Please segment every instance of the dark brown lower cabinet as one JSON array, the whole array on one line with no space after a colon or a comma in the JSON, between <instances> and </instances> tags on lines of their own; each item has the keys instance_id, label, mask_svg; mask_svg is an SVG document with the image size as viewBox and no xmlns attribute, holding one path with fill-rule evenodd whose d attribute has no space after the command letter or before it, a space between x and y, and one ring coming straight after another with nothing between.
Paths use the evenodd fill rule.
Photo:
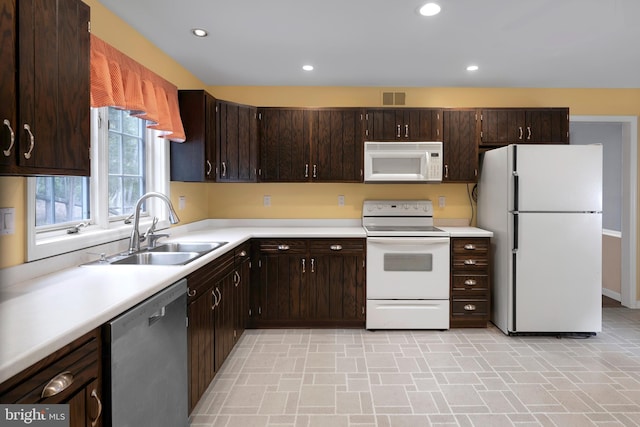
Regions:
<instances>
[{"instance_id":1,"label":"dark brown lower cabinet","mask_svg":"<svg viewBox=\"0 0 640 427\"><path fill-rule=\"evenodd\" d=\"M101 360L101 339L100 330L96 329L90 332L50 355L6 381L0 385L0 403L7 404L69 404L70 427L97 427L102 426L102 401ZM68 382L68 386L56 391L50 384L55 382L61 383ZM43 394L52 393L47 397L43 397Z\"/></svg>"},{"instance_id":2,"label":"dark brown lower cabinet","mask_svg":"<svg viewBox=\"0 0 640 427\"><path fill-rule=\"evenodd\" d=\"M250 265L250 244L246 243L216 259L187 276L188 288L188 361L189 383L189 411L191 412L221 366L246 327L248 316Z\"/></svg>"},{"instance_id":3,"label":"dark brown lower cabinet","mask_svg":"<svg viewBox=\"0 0 640 427\"><path fill-rule=\"evenodd\" d=\"M253 327L334 327L338 326L351 327L363 327L365 318L364 308L365 304L365 239L262 239L257 241L258 265L257 283L254 288L258 297L252 300L251 323Z\"/></svg>"},{"instance_id":4,"label":"dark brown lower cabinet","mask_svg":"<svg viewBox=\"0 0 640 427\"><path fill-rule=\"evenodd\" d=\"M451 295L450 324L451 328L462 327L477 327L486 328L489 320L490 310L490 238L451 237Z\"/></svg>"}]
</instances>

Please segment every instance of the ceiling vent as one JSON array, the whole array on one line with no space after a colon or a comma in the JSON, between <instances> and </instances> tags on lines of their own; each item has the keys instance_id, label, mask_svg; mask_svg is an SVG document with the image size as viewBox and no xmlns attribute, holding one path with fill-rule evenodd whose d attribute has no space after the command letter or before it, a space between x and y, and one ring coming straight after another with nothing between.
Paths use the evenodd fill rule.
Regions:
<instances>
[{"instance_id":1,"label":"ceiling vent","mask_svg":"<svg viewBox=\"0 0 640 427\"><path fill-rule=\"evenodd\" d=\"M382 92L382 106L401 105L406 105L406 92Z\"/></svg>"}]
</instances>

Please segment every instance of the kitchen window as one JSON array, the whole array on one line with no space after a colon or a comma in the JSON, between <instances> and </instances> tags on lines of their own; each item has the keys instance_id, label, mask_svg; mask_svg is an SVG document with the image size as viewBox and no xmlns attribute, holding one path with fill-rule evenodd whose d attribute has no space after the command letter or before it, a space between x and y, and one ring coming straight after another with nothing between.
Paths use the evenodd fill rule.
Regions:
<instances>
[{"instance_id":1,"label":"kitchen window","mask_svg":"<svg viewBox=\"0 0 640 427\"><path fill-rule=\"evenodd\" d=\"M131 116L129 112L108 107L91 109L91 148L92 167L91 178L66 176L28 178L27 183L28 198L27 257L30 261L82 249L128 237L132 227L124 221L132 213L137 199L147 191L157 191L168 195L169 185L169 175L168 140L160 138L161 132L147 128L147 121ZM159 218L158 228L169 227L166 209L154 200L147 200L143 206L141 229L155 216Z\"/></svg>"}]
</instances>

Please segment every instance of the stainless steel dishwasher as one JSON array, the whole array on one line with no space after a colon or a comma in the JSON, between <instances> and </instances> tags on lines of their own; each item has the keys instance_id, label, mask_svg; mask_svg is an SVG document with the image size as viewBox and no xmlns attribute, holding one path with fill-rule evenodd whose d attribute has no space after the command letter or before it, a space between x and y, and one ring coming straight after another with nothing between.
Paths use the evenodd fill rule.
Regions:
<instances>
[{"instance_id":1,"label":"stainless steel dishwasher","mask_svg":"<svg viewBox=\"0 0 640 427\"><path fill-rule=\"evenodd\" d=\"M108 323L105 328L105 396L112 409L105 414L106 426L119 427L188 427L187 329L186 321L187 281L183 279L141 303Z\"/></svg>"}]
</instances>

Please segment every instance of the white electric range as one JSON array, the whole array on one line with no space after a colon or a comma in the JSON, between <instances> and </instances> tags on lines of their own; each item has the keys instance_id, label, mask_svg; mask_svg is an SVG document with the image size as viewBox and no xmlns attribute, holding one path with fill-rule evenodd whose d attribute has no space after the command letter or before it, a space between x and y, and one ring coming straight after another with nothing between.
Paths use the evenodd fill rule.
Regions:
<instances>
[{"instance_id":1,"label":"white electric range","mask_svg":"<svg viewBox=\"0 0 640 427\"><path fill-rule=\"evenodd\" d=\"M448 233L433 226L433 206L431 200L365 200L363 204L362 224L367 234L367 306L366 329L438 329L443 330L449 328L449 291L450 239Z\"/></svg>"}]
</instances>

